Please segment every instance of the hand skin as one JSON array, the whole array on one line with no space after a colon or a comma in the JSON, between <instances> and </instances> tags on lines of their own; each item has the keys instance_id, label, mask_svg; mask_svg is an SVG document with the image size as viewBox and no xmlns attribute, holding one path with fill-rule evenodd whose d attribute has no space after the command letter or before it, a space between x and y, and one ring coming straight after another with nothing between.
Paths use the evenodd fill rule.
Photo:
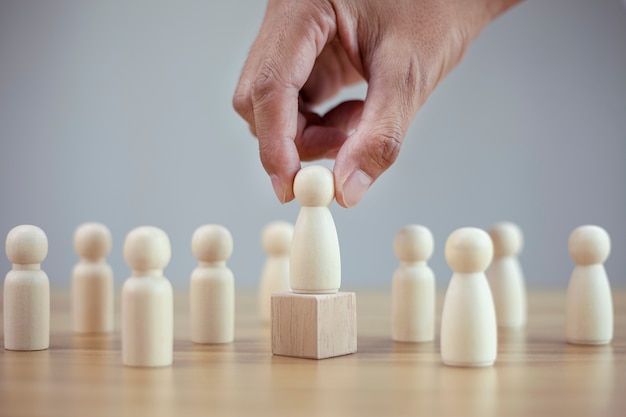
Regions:
<instances>
[{"instance_id":1,"label":"hand skin","mask_svg":"<svg viewBox=\"0 0 626 417\"><path fill-rule=\"evenodd\" d=\"M303 161L334 157L336 199L343 207L351 207L357 204L371 185L396 159L408 128L419 109L436 86L461 60L469 44L489 22L521 0L269 0L262 26L246 61L233 98L233 107L248 123L251 131L258 139L261 162L270 177L277 196L282 203L293 200L293 180ZM349 101L341 103L323 115L314 114L313 107L333 97L344 87L364 80L369 84L365 101Z\"/></svg>"}]
</instances>

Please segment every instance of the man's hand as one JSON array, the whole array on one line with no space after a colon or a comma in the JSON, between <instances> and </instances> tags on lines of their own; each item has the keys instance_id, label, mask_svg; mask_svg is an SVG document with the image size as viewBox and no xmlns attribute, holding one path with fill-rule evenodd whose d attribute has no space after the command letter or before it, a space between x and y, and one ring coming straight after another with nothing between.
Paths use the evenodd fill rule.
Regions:
<instances>
[{"instance_id":1,"label":"man's hand","mask_svg":"<svg viewBox=\"0 0 626 417\"><path fill-rule=\"evenodd\" d=\"M293 200L293 179L300 167L300 162L324 158L335 158L334 172L337 202L346 208L356 205L370 186L396 159L410 123L430 93L449 71L459 63L468 45L488 22L520 0L269 0L261 30L253 45L243 69L233 100L234 108L249 124L252 133L258 137L261 161L281 202ZM323 115L314 114L313 107L336 95L343 87L364 80L368 82L366 100L343 102Z\"/></svg>"}]
</instances>

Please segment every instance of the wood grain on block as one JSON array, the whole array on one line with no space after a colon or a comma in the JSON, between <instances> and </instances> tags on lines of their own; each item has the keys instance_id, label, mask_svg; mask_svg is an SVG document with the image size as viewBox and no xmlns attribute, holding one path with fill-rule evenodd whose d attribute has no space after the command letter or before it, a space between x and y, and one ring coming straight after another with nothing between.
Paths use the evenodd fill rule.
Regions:
<instances>
[{"instance_id":1,"label":"wood grain on block","mask_svg":"<svg viewBox=\"0 0 626 417\"><path fill-rule=\"evenodd\" d=\"M281 293L272 295L272 353L277 355L316 359L321 359L345 355L357 352L357 334L356 297L355 293L340 292L333 294L307 294Z\"/></svg>"}]
</instances>

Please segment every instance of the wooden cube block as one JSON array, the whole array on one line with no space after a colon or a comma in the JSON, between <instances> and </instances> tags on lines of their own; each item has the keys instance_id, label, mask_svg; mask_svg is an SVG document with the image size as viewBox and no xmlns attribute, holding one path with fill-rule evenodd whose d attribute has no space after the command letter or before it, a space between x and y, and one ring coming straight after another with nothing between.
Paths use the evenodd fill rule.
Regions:
<instances>
[{"instance_id":1,"label":"wooden cube block","mask_svg":"<svg viewBox=\"0 0 626 417\"><path fill-rule=\"evenodd\" d=\"M271 299L272 311L271 315L272 325L272 353L277 355L316 359L321 359L345 355L357 352L356 293L339 292L334 294L309 294L281 293L273 294Z\"/></svg>"}]
</instances>

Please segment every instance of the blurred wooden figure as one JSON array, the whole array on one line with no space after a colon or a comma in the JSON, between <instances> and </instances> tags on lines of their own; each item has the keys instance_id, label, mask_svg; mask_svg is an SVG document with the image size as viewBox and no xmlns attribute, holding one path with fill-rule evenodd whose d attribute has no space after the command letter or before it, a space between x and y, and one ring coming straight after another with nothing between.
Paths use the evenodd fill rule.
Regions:
<instances>
[{"instance_id":1,"label":"blurred wooden figure","mask_svg":"<svg viewBox=\"0 0 626 417\"><path fill-rule=\"evenodd\" d=\"M392 278L392 339L396 341L409 342L425 342L434 340L435 314L435 280L433 272L427 264L428 259L432 256L434 244L432 234L428 228L418 225L407 225L398 231L394 240L394 252L400 263Z\"/></svg>"},{"instance_id":2,"label":"blurred wooden figure","mask_svg":"<svg viewBox=\"0 0 626 417\"><path fill-rule=\"evenodd\" d=\"M46 234L38 227L31 225L21 225L12 229L8 234L6 240L6 255L13 265L12 269L6 276L4 283L4 345L6 350L30 351L43 350L49 348L50 332L50 291L48 275L41 268L40 264L46 258L48 250L48 242Z\"/></svg>"},{"instance_id":3,"label":"blurred wooden figure","mask_svg":"<svg viewBox=\"0 0 626 417\"><path fill-rule=\"evenodd\" d=\"M80 259L73 269L72 282L73 327L75 332L88 333L109 332L113 330L114 314L114 285L112 268L106 261L105 257L111 252L112 238L110 230L104 225L99 223L84 223L77 228L74 235L74 248Z\"/></svg>"},{"instance_id":4,"label":"blurred wooden figure","mask_svg":"<svg viewBox=\"0 0 626 417\"><path fill-rule=\"evenodd\" d=\"M172 286L162 272L171 259L171 248L169 238L163 230L150 226L144 226L133 229L127 236L124 245L124 259L132 271L132 276L125 281L122 291L122 353L124 365L147 367L167 366L172 364L173 352L173 295Z\"/></svg>"},{"instance_id":5,"label":"blurred wooden figure","mask_svg":"<svg viewBox=\"0 0 626 417\"><path fill-rule=\"evenodd\" d=\"M234 338L235 302L234 279L232 271L226 266L226 260L231 256L233 249L233 240L231 234L225 227L213 224L199 227L194 233L192 239L192 251L200 265L192 271L190 286L190 306L191 340L196 343L216 344L232 342Z\"/></svg>"},{"instance_id":6,"label":"blurred wooden figure","mask_svg":"<svg viewBox=\"0 0 626 417\"><path fill-rule=\"evenodd\" d=\"M276 221L267 225L264 229L262 235L262 245L267 257L262 271L259 294L259 312L260 320L264 323L270 323L271 319L271 294L290 291L289 272L291 241L292 243L294 228L291 223L283 221Z\"/></svg>"},{"instance_id":7,"label":"blurred wooden figure","mask_svg":"<svg viewBox=\"0 0 626 417\"><path fill-rule=\"evenodd\" d=\"M498 326L511 328L522 327L526 324L527 316L527 298L523 273L518 258L523 246L523 236L520 228L515 224L508 222L494 224L488 231L493 243L494 257L486 273L493 297Z\"/></svg>"},{"instance_id":8,"label":"blurred wooden figure","mask_svg":"<svg viewBox=\"0 0 626 417\"><path fill-rule=\"evenodd\" d=\"M609 256L611 248L610 238L606 230L598 226L590 225L577 227L569 236L569 253L575 264L568 286L566 300L566 337L568 342L574 344L598 345L610 343L613 337L614 314L610 284L603 264Z\"/></svg>"}]
</instances>

